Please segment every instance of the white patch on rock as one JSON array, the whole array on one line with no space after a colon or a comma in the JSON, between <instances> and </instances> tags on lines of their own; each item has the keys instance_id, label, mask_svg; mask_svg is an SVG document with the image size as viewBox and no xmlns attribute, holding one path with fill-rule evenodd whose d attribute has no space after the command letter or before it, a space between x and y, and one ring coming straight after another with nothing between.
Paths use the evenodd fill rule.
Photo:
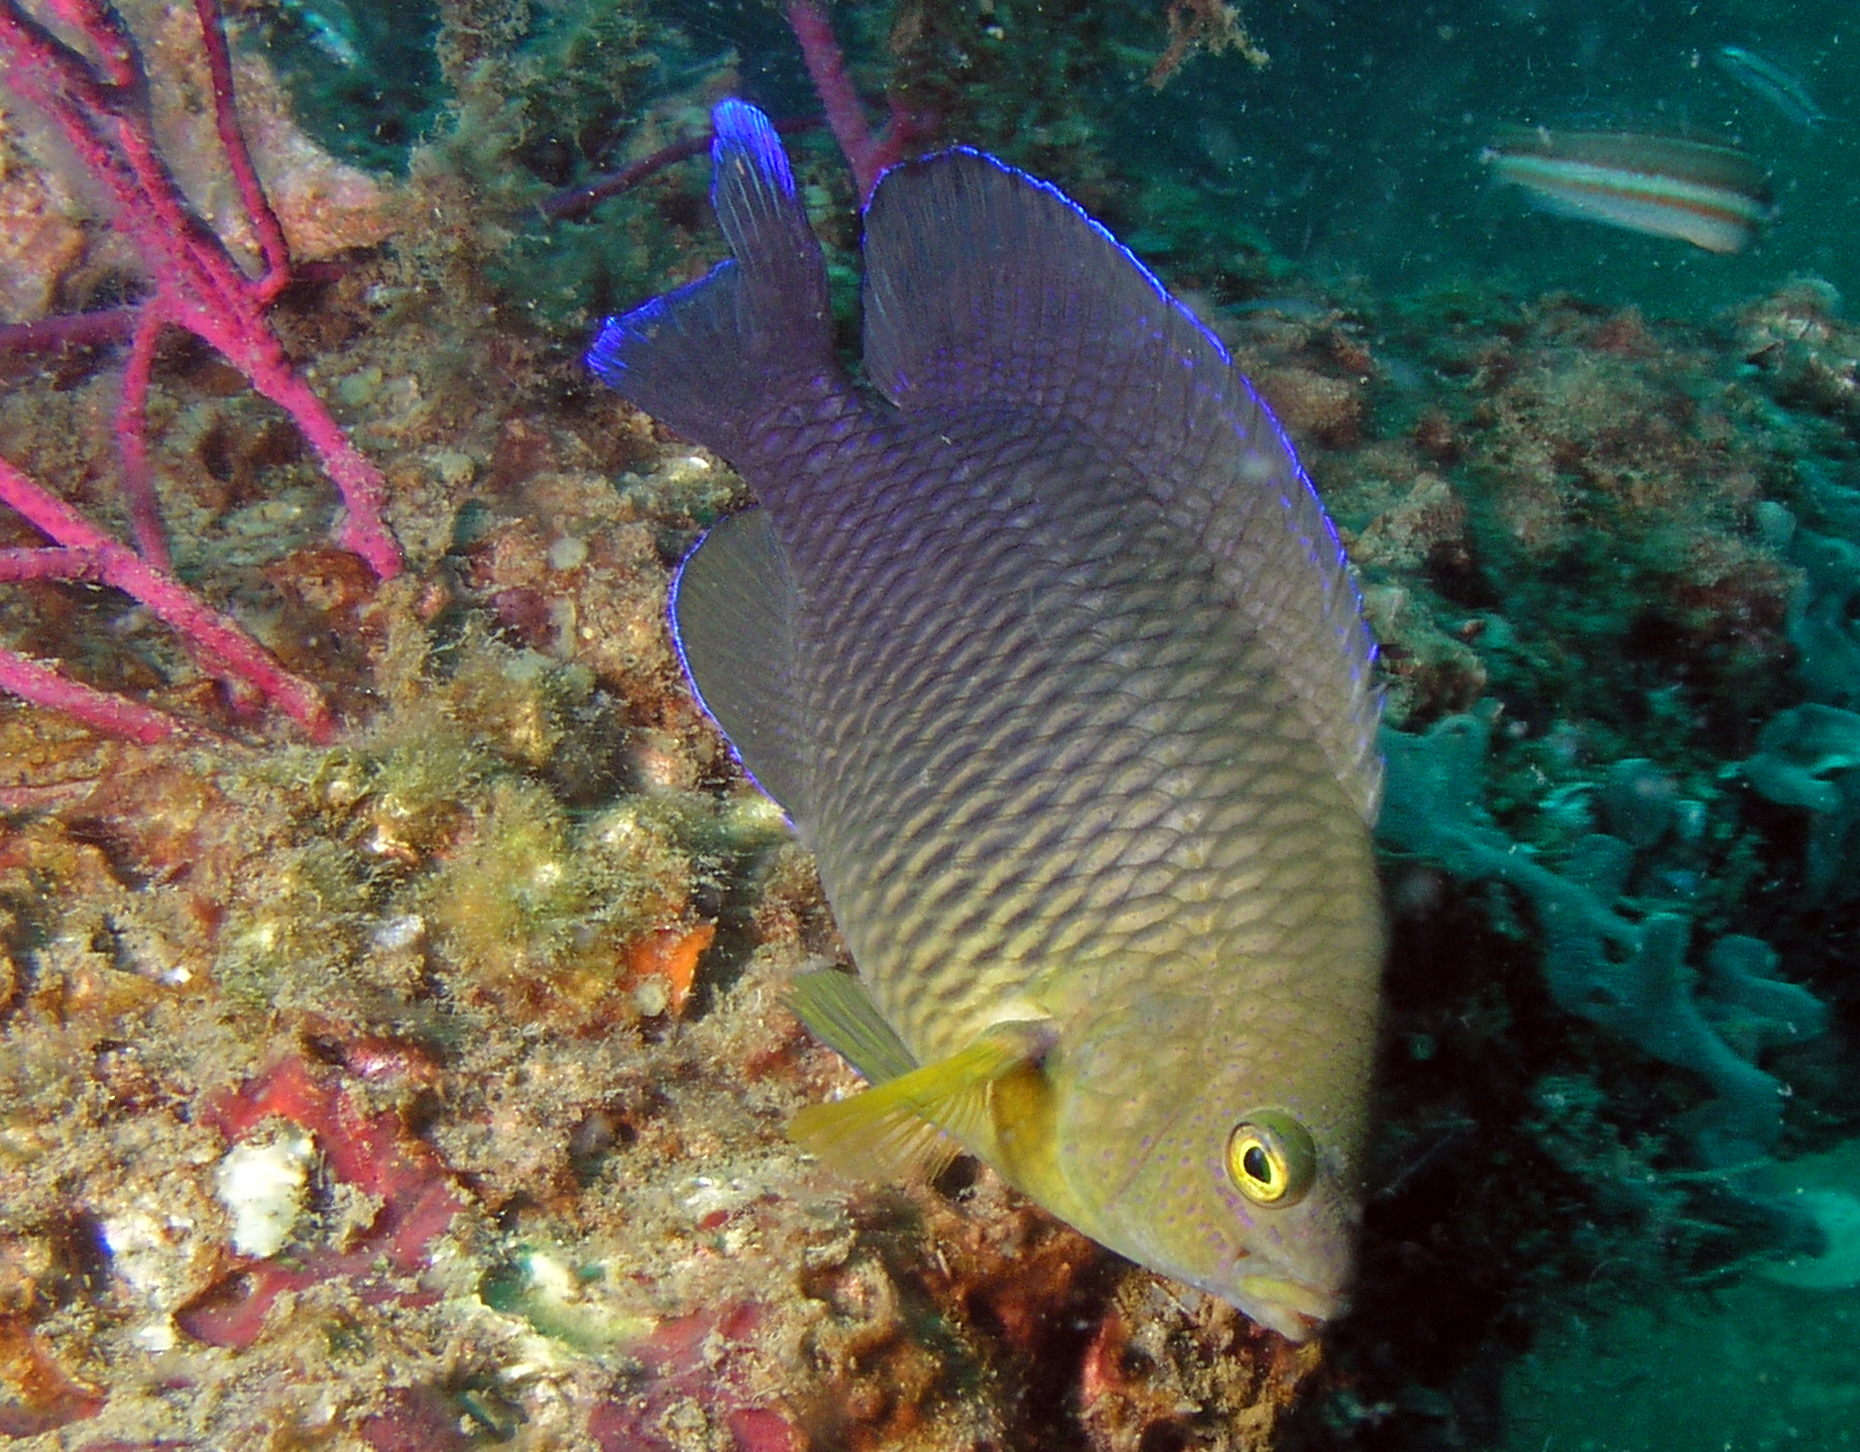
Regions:
<instances>
[{"instance_id":1,"label":"white patch on rock","mask_svg":"<svg viewBox=\"0 0 1860 1452\"><path fill-rule=\"evenodd\" d=\"M134 1290L156 1305L166 1308L175 1303L175 1287L185 1281L184 1270L193 1224L137 1207L103 1217L100 1228L116 1274Z\"/></svg>"},{"instance_id":2,"label":"white patch on rock","mask_svg":"<svg viewBox=\"0 0 1860 1452\"><path fill-rule=\"evenodd\" d=\"M316 1156L315 1142L309 1133L296 1126L285 1126L266 1138L241 1142L228 1151L215 1171L215 1191L233 1219L232 1246L242 1255L263 1259L273 1256L284 1246L305 1208L310 1175Z\"/></svg>"}]
</instances>

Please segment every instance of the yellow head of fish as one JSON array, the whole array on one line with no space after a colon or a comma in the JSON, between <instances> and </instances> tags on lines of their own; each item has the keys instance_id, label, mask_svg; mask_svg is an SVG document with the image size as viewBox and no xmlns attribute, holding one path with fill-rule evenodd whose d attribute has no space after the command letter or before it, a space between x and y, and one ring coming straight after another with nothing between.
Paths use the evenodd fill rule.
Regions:
<instances>
[{"instance_id":1,"label":"yellow head of fish","mask_svg":"<svg viewBox=\"0 0 1860 1452\"><path fill-rule=\"evenodd\" d=\"M1300 1057L1248 1033L1246 1023L1195 1023L1180 1015L1116 1012L1053 1049L1037 1069L996 1085L993 1124L1001 1166L1027 1191L1095 1238L1145 1265L1218 1296L1291 1339L1303 1340L1345 1309L1361 1212L1361 1164L1367 1104L1362 1089L1373 1053L1374 1022L1368 1016L1314 1023L1293 1005L1264 1017L1276 1027L1322 1031L1326 1040L1305 1041Z\"/></svg>"}]
</instances>

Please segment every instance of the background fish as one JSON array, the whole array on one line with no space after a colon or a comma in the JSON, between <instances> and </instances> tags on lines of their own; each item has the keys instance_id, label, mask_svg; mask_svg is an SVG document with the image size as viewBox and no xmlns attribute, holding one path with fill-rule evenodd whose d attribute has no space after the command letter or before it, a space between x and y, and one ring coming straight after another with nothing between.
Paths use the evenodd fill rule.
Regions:
<instances>
[{"instance_id":1,"label":"background fish","mask_svg":"<svg viewBox=\"0 0 1860 1452\"><path fill-rule=\"evenodd\" d=\"M1741 46L1723 45L1715 53L1714 58L1720 68L1741 85L1766 101L1794 124L1808 130L1817 129L1827 118L1806 85L1799 77L1767 58Z\"/></svg>"},{"instance_id":2,"label":"background fish","mask_svg":"<svg viewBox=\"0 0 1860 1452\"><path fill-rule=\"evenodd\" d=\"M1749 155L1733 147L1682 137L1624 131L1508 126L1501 128L1480 156L1500 181L1521 186L1537 206L1554 213L1690 242L1710 252L1739 252L1753 240L1759 225L1774 216L1772 193L1762 169Z\"/></svg>"},{"instance_id":3,"label":"background fish","mask_svg":"<svg viewBox=\"0 0 1860 1452\"><path fill-rule=\"evenodd\" d=\"M884 402L853 388L832 359L824 266L777 139L761 113L731 101L716 111L713 202L735 257L695 284L608 322L589 358L597 373L643 408L731 459L762 503L713 530L681 570L673 619L693 683L757 780L789 813L809 846L859 971L804 979L796 1005L877 1087L797 1118L796 1137L840 1165L888 1174L921 1171L960 1142L1057 1214L1117 1251L1221 1296L1289 1336L1304 1336L1341 1308L1353 1254L1378 996L1380 918L1366 825L1380 794L1370 644L1334 533L1277 425L1213 339L1111 237L1056 191L975 152L952 151L888 173L866 217L865 365Z\"/></svg>"}]
</instances>

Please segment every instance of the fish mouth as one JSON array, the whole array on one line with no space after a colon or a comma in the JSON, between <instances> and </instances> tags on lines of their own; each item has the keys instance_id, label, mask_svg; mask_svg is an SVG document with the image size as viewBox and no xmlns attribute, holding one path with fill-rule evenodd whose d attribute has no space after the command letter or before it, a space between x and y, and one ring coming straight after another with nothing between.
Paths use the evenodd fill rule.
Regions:
<instances>
[{"instance_id":1,"label":"fish mouth","mask_svg":"<svg viewBox=\"0 0 1860 1452\"><path fill-rule=\"evenodd\" d=\"M1346 1309L1340 1296L1284 1277L1265 1275L1242 1275L1235 1284L1236 1298L1241 1308L1249 1317L1294 1342L1308 1341Z\"/></svg>"}]
</instances>

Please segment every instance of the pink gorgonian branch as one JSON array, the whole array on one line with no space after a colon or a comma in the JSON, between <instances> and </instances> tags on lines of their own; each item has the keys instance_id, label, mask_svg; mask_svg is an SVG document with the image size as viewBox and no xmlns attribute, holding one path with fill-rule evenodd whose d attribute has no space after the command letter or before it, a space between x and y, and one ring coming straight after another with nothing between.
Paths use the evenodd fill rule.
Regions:
<instances>
[{"instance_id":1,"label":"pink gorgonian branch","mask_svg":"<svg viewBox=\"0 0 1860 1452\"><path fill-rule=\"evenodd\" d=\"M381 580L402 569L400 550L381 519L386 487L380 470L356 448L288 358L266 311L292 278L283 232L260 184L234 110L233 82L218 0L194 0L213 87L216 122L227 159L263 258L261 274L248 277L219 237L193 210L162 157L151 122L148 75L135 39L118 15L100 0L44 0L50 13L79 36L95 59L68 44L28 14L17 0L0 0L0 53L8 87L44 112L62 131L80 162L112 200L117 227L136 245L154 292L134 308L129 371L116 425L126 493L139 546L150 563L165 567L167 552L157 517L147 463L145 402L148 373L159 334L167 325L183 328L212 346L260 392L289 414L339 489L347 509L339 542L363 558Z\"/></svg>"},{"instance_id":2,"label":"pink gorgonian branch","mask_svg":"<svg viewBox=\"0 0 1860 1452\"><path fill-rule=\"evenodd\" d=\"M132 334L139 314L136 307L117 307L84 313L55 315L25 323L0 325L0 352L13 356L28 356L57 352L71 348L115 343Z\"/></svg>"},{"instance_id":3,"label":"pink gorgonian branch","mask_svg":"<svg viewBox=\"0 0 1860 1452\"><path fill-rule=\"evenodd\" d=\"M169 714L119 695L112 694L67 677L55 667L0 646L0 690L82 722L100 734L150 745L182 735L182 724Z\"/></svg>"},{"instance_id":4,"label":"pink gorgonian branch","mask_svg":"<svg viewBox=\"0 0 1860 1452\"><path fill-rule=\"evenodd\" d=\"M827 12L819 0L787 0L786 16L799 44L807 70L821 101L828 125L854 174L862 208L867 204L883 171L900 161L924 135L923 121L892 99L887 126L876 137L870 130L863 104L849 76Z\"/></svg>"},{"instance_id":5,"label":"pink gorgonian branch","mask_svg":"<svg viewBox=\"0 0 1860 1452\"><path fill-rule=\"evenodd\" d=\"M149 744L171 738L181 731L180 723L163 712L66 677L53 666L0 647L0 688L14 695L82 721L103 734ZM97 579L98 561L86 551L57 548L0 548L0 583L31 581L73 583Z\"/></svg>"},{"instance_id":6,"label":"pink gorgonian branch","mask_svg":"<svg viewBox=\"0 0 1860 1452\"><path fill-rule=\"evenodd\" d=\"M237 695L264 697L297 721L316 742L332 738L335 724L328 705L316 687L291 672L243 628L174 579L87 521L78 511L0 457L0 500L54 542L55 548L0 550L0 582L34 580L91 581L123 591L176 631L201 669L228 684ZM177 733L179 724L163 713L86 687L14 651L0 651L0 687L36 704L73 715L108 734L146 742Z\"/></svg>"},{"instance_id":7,"label":"pink gorgonian branch","mask_svg":"<svg viewBox=\"0 0 1860 1452\"><path fill-rule=\"evenodd\" d=\"M543 215L551 220L583 219L604 200L627 191L679 162L708 153L715 138L708 127L702 135L689 137L660 148L645 158L544 199L539 205ZM822 122L817 116L779 120L773 123L778 134L790 136L817 128Z\"/></svg>"}]
</instances>

